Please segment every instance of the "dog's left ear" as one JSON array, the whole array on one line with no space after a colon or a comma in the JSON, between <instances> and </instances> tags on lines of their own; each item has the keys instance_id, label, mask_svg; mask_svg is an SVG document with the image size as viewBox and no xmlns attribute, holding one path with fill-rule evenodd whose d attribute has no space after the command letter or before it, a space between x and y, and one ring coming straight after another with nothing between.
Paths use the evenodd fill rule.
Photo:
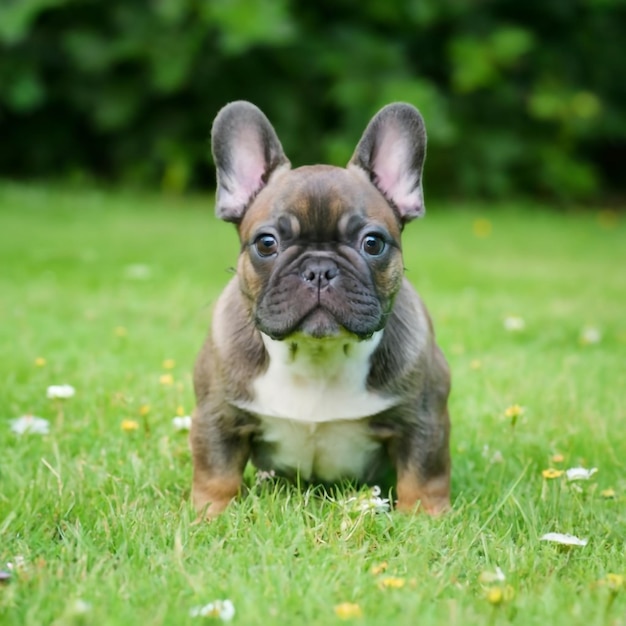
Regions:
<instances>
[{"instance_id":1,"label":"dog's left ear","mask_svg":"<svg viewBox=\"0 0 626 626\"><path fill-rule=\"evenodd\" d=\"M422 216L425 211L422 186L422 171L426 153L426 133L423 118L414 106L403 103L393 103L380 110L370 122L357 146L348 166L356 166L365 171L371 181L385 197L395 210L403 223Z\"/></svg>"},{"instance_id":2,"label":"dog's left ear","mask_svg":"<svg viewBox=\"0 0 626 626\"><path fill-rule=\"evenodd\" d=\"M212 132L212 152L217 171L216 215L226 221L239 223L248 207L262 188L266 186L272 173L282 166L289 167L290 163L285 155L281 144L272 125L260 109L245 100L230 103L221 109L213 123Z\"/></svg>"}]
</instances>

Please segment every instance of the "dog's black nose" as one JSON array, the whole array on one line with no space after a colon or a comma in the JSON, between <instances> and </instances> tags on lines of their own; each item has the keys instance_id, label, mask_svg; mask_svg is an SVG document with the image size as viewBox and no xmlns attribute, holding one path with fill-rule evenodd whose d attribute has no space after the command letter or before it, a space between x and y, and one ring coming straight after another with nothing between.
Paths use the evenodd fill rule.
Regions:
<instances>
[{"instance_id":1,"label":"dog's black nose","mask_svg":"<svg viewBox=\"0 0 626 626\"><path fill-rule=\"evenodd\" d=\"M308 258L303 264L301 268L301 276L303 280L316 286L320 289L327 287L339 273L339 269L337 265L332 259L326 258Z\"/></svg>"}]
</instances>

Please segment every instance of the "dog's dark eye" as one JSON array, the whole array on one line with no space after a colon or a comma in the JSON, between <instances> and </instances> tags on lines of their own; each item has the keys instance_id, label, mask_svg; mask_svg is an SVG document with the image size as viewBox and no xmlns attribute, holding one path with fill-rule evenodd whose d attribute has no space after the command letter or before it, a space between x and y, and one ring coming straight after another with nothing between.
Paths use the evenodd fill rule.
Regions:
<instances>
[{"instance_id":1,"label":"dog's dark eye","mask_svg":"<svg viewBox=\"0 0 626 626\"><path fill-rule=\"evenodd\" d=\"M382 254L384 250L386 245L384 239L380 235L376 234L369 234L364 237L362 244L363 251L372 256L378 256Z\"/></svg>"},{"instance_id":2,"label":"dog's dark eye","mask_svg":"<svg viewBox=\"0 0 626 626\"><path fill-rule=\"evenodd\" d=\"M275 254L278 250L278 243L276 239L273 235L266 234L262 234L257 237L255 241L255 246L257 251L260 256L265 257L271 256Z\"/></svg>"}]
</instances>

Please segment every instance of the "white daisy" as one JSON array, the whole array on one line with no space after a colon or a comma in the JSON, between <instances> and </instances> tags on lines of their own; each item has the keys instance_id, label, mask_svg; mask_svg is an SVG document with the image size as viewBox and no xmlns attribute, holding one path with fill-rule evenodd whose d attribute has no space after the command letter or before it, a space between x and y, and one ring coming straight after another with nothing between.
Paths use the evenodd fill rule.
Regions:
<instances>
[{"instance_id":1,"label":"white daisy","mask_svg":"<svg viewBox=\"0 0 626 626\"><path fill-rule=\"evenodd\" d=\"M264 471L266 470L257 470L255 478L255 485L258 486L268 481L272 481L276 476L275 470Z\"/></svg>"},{"instance_id":2,"label":"white daisy","mask_svg":"<svg viewBox=\"0 0 626 626\"><path fill-rule=\"evenodd\" d=\"M507 316L503 321L503 325L506 330L510 332L519 332L525 329L525 323L524 319L518 316Z\"/></svg>"},{"instance_id":3,"label":"white daisy","mask_svg":"<svg viewBox=\"0 0 626 626\"><path fill-rule=\"evenodd\" d=\"M580 342L585 345L588 344L596 344L600 342L602 338L601 332L598 328L589 326L582 329L580 336Z\"/></svg>"},{"instance_id":4,"label":"white daisy","mask_svg":"<svg viewBox=\"0 0 626 626\"><path fill-rule=\"evenodd\" d=\"M25 558L21 555L16 555L12 562L7 562L6 565L7 569L11 571L17 571L25 569L26 563Z\"/></svg>"},{"instance_id":5,"label":"white daisy","mask_svg":"<svg viewBox=\"0 0 626 626\"><path fill-rule=\"evenodd\" d=\"M149 265L140 263L132 264L126 266L124 271L125 277L132 280L146 280L150 278L152 274L152 270Z\"/></svg>"},{"instance_id":6,"label":"white daisy","mask_svg":"<svg viewBox=\"0 0 626 626\"><path fill-rule=\"evenodd\" d=\"M72 615L79 616L85 615L91 611L92 605L88 602L80 598L76 598L70 606L69 611Z\"/></svg>"},{"instance_id":7,"label":"white daisy","mask_svg":"<svg viewBox=\"0 0 626 626\"><path fill-rule=\"evenodd\" d=\"M31 415L26 415L10 421L12 433L13 432L20 435L27 433L46 435L49 431L50 424L46 419Z\"/></svg>"},{"instance_id":8,"label":"white daisy","mask_svg":"<svg viewBox=\"0 0 626 626\"><path fill-rule=\"evenodd\" d=\"M575 467L566 470L566 476L569 481L589 480L599 469L595 468L588 469L581 467Z\"/></svg>"},{"instance_id":9,"label":"white daisy","mask_svg":"<svg viewBox=\"0 0 626 626\"><path fill-rule=\"evenodd\" d=\"M52 385L47 388L47 397L51 399L67 399L73 397L75 394L75 390L73 386L66 384L61 385Z\"/></svg>"},{"instance_id":10,"label":"white daisy","mask_svg":"<svg viewBox=\"0 0 626 626\"><path fill-rule=\"evenodd\" d=\"M234 606L231 600L227 599L223 600L217 600L202 606L195 607L190 610L190 617L215 617L220 619L223 621L230 621L233 619L235 612Z\"/></svg>"},{"instance_id":11,"label":"white daisy","mask_svg":"<svg viewBox=\"0 0 626 626\"><path fill-rule=\"evenodd\" d=\"M506 576L500 567L496 565L495 571L484 571L479 575L479 581L483 584L490 584L502 582L506 581Z\"/></svg>"},{"instance_id":12,"label":"white daisy","mask_svg":"<svg viewBox=\"0 0 626 626\"><path fill-rule=\"evenodd\" d=\"M390 503L389 499L380 497L381 491L380 487L375 486L371 488L369 493L362 494L350 498L345 501L345 504L349 510L353 511L364 512L371 511L375 513L382 513L390 511Z\"/></svg>"},{"instance_id":13,"label":"white daisy","mask_svg":"<svg viewBox=\"0 0 626 626\"><path fill-rule=\"evenodd\" d=\"M583 546L587 545L588 541L587 539L581 539L573 535L553 532L542 535L540 538L541 541L547 541L569 546Z\"/></svg>"},{"instance_id":14,"label":"white daisy","mask_svg":"<svg viewBox=\"0 0 626 626\"><path fill-rule=\"evenodd\" d=\"M191 423L192 419L191 416L177 416L172 419L172 424L174 429L178 431L189 431L191 427Z\"/></svg>"}]
</instances>

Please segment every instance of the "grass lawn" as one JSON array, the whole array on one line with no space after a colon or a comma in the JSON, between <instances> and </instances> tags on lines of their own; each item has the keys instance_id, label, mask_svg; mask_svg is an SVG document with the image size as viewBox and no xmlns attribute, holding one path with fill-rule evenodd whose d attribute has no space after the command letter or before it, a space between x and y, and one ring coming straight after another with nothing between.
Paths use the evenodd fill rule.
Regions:
<instances>
[{"instance_id":1,"label":"grass lawn","mask_svg":"<svg viewBox=\"0 0 626 626\"><path fill-rule=\"evenodd\" d=\"M128 192L76 191L0 184L0 567L11 579L0 585L0 625L177 625L207 623L189 610L217 599L231 599L236 610L232 624L329 625L343 622L334 608L352 602L355 624L416 624L626 625L626 587L609 574L626 575L626 225L607 212L559 213L528 204L456 206L430 203L426 220L408 226L404 242L406 271L428 304L453 375L452 415L453 512L442 519L354 511L347 503L265 483L257 485L250 470L251 493L212 524L195 525L189 499L191 464L185 433L173 429L172 417L192 411L191 369L211 316L211 305L229 277L238 249L233 227L215 221L209 197L173 198ZM50 434L13 434L9 421L27 413L50 420ZM588 482L543 477L543 469L599 468ZM571 533L589 544L568 549L539 539L547 532ZM73 384L76 395L64 401L46 398L48 385ZM525 409L513 425L505 410L516 403ZM122 429L123 420L136 421L136 430ZM499 567L506 580L490 580Z\"/></svg>"}]
</instances>

